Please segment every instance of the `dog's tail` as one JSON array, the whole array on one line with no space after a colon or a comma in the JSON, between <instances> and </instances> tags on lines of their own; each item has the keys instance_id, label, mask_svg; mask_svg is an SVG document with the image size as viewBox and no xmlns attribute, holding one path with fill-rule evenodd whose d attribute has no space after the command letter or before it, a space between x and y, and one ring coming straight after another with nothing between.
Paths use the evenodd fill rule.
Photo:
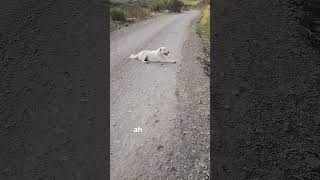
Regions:
<instances>
[{"instance_id":1,"label":"dog's tail","mask_svg":"<svg viewBox=\"0 0 320 180\"><path fill-rule=\"evenodd\" d=\"M138 58L138 55L132 54L131 53L130 58L133 59Z\"/></svg>"}]
</instances>

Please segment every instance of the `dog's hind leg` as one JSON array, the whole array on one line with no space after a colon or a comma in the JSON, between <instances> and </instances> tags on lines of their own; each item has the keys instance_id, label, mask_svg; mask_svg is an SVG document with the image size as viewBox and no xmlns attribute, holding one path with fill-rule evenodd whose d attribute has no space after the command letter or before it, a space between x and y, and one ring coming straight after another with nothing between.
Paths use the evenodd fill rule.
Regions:
<instances>
[{"instance_id":1,"label":"dog's hind leg","mask_svg":"<svg viewBox=\"0 0 320 180\"><path fill-rule=\"evenodd\" d=\"M148 57L145 53L141 58L142 61L146 63L148 63L149 62Z\"/></svg>"}]
</instances>

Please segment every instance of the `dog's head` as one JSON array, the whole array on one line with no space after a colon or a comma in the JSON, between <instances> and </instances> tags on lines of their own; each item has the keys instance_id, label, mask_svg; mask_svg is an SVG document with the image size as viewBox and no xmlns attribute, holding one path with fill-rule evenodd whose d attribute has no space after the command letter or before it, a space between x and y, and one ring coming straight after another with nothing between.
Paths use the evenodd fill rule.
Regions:
<instances>
[{"instance_id":1,"label":"dog's head","mask_svg":"<svg viewBox=\"0 0 320 180\"><path fill-rule=\"evenodd\" d=\"M165 47L160 47L158 50L160 54L164 54L164 55L168 56L169 52Z\"/></svg>"}]
</instances>

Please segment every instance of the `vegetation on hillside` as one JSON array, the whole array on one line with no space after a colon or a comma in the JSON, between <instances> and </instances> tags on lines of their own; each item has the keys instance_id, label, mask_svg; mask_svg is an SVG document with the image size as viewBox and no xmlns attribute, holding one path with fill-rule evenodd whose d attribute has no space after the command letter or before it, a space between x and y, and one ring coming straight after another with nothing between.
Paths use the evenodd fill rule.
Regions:
<instances>
[{"instance_id":1,"label":"vegetation on hillside","mask_svg":"<svg viewBox=\"0 0 320 180\"><path fill-rule=\"evenodd\" d=\"M119 24L147 18L153 15L153 14L163 12L167 10L171 12L179 12L183 9L190 9L195 8L201 10L201 20L200 22L201 26L206 33L207 37L210 37L210 0L111 0L111 9L110 13L111 17L110 22L112 26Z\"/></svg>"},{"instance_id":2,"label":"vegetation on hillside","mask_svg":"<svg viewBox=\"0 0 320 180\"><path fill-rule=\"evenodd\" d=\"M125 0L111 0L111 14L112 20L119 21L125 21L128 19L134 18L135 19L139 19L150 16L153 12L161 12L167 10L171 11L172 12L180 12L182 8L184 5L182 1L178 0Z\"/></svg>"},{"instance_id":3,"label":"vegetation on hillside","mask_svg":"<svg viewBox=\"0 0 320 180\"><path fill-rule=\"evenodd\" d=\"M169 10L173 12L180 12L183 6L184 5L182 1L178 0L149 0L150 5L152 10L154 11Z\"/></svg>"},{"instance_id":4,"label":"vegetation on hillside","mask_svg":"<svg viewBox=\"0 0 320 180\"><path fill-rule=\"evenodd\" d=\"M112 8L111 11L111 17L113 20L122 21L126 21L126 17L124 11L122 9L118 8Z\"/></svg>"}]
</instances>

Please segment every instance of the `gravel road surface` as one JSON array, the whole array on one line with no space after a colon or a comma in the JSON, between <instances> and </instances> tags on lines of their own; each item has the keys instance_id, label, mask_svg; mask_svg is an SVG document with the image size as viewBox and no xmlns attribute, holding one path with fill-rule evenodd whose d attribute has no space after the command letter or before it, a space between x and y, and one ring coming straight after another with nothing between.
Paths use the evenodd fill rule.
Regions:
<instances>
[{"instance_id":1,"label":"gravel road surface","mask_svg":"<svg viewBox=\"0 0 320 180\"><path fill-rule=\"evenodd\" d=\"M300 23L309 18L304 17L308 8L301 6L308 1L296 0L280 0L276 1L262 0L215 0L212 9L214 22L213 27L213 59L212 94L211 103L213 119L211 125L211 151L212 175L215 180L276 180L289 179L320 180L320 138L319 123L320 115L319 56L319 47L313 47L308 37L310 35Z\"/></svg>"},{"instance_id":2,"label":"gravel road surface","mask_svg":"<svg viewBox=\"0 0 320 180\"><path fill-rule=\"evenodd\" d=\"M106 13L106 1L100 0L95 1L75 0L66 1L54 0L14 0L10 1L1 1L0 6L0 125L0 180L32 180L49 179L70 180L107 179L108 173L107 169L106 154L108 147L108 139L106 135L108 123L108 82L106 65L108 57L107 52L108 41L107 37L108 33Z\"/></svg>"},{"instance_id":3,"label":"gravel road surface","mask_svg":"<svg viewBox=\"0 0 320 180\"><path fill-rule=\"evenodd\" d=\"M204 178L208 176L207 172L209 160L209 128L208 124L209 102L209 79L202 70L196 58L200 51L200 46L193 26L200 14L198 11L187 11L180 14L171 14L162 16L132 25L111 33L111 45L110 49L111 57L111 89L110 93L111 119L110 125L111 139L111 179L185 179ZM169 58L177 61L177 64L153 62L146 64L136 60L129 59L130 54L146 49L153 50L163 46L167 47L170 51ZM192 107L200 102L202 111ZM133 129L140 127L143 131L136 134ZM190 96L194 94L199 96Z\"/></svg>"}]
</instances>

